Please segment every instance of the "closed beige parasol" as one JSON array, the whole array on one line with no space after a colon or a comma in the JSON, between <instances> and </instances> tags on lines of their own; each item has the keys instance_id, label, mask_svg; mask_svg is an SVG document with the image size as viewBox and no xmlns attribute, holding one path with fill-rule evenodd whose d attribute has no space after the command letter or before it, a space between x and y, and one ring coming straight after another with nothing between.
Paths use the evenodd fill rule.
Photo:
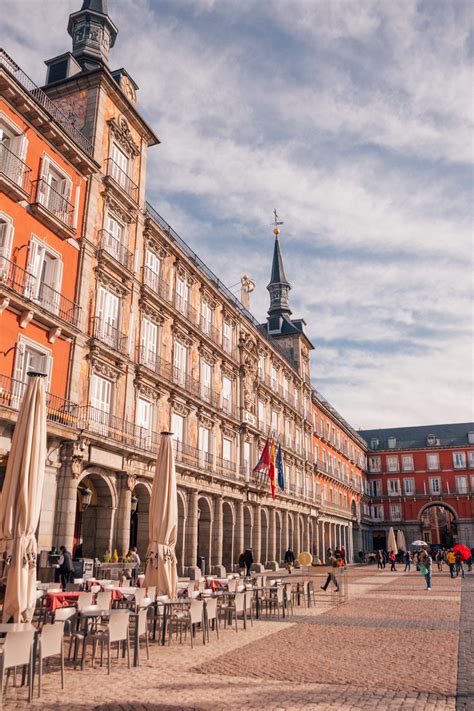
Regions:
<instances>
[{"instance_id":1,"label":"closed beige parasol","mask_svg":"<svg viewBox=\"0 0 474 711\"><path fill-rule=\"evenodd\" d=\"M147 554L145 578L145 587L156 586L158 595L167 595L171 598L175 598L177 594L177 570L175 548L177 540L178 518L177 490L175 465L171 433L162 433L161 445L157 458L156 466L149 511L149 542Z\"/></svg>"},{"instance_id":2,"label":"closed beige parasol","mask_svg":"<svg viewBox=\"0 0 474 711\"><path fill-rule=\"evenodd\" d=\"M42 500L46 453L46 406L45 379L43 374L29 373L28 382L13 435L11 449L8 460L0 506L0 552L4 562L3 573L6 584L3 613L3 621L30 622L33 616L36 599L36 571L37 543L35 534L39 521Z\"/></svg>"}]
</instances>

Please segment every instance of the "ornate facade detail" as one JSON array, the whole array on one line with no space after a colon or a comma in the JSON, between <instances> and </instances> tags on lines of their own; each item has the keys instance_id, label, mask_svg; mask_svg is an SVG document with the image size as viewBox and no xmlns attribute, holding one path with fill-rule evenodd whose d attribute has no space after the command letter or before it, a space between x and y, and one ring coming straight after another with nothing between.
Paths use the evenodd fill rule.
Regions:
<instances>
[{"instance_id":1,"label":"ornate facade detail","mask_svg":"<svg viewBox=\"0 0 474 711\"><path fill-rule=\"evenodd\" d=\"M135 386L138 393L148 400L154 401L154 402L158 400L161 394L159 389L152 385L147 383L143 380L137 379L135 382Z\"/></svg>"},{"instance_id":2,"label":"ornate facade detail","mask_svg":"<svg viewBox=\"0 0 474 711\"><path fill-rule=\"evenodd\" d=\"M116 281L111 274L99 268L96 268L95 271L98 283L105 288L111 291L116 295L122 299L128 292L127 288L121 284Z\"/></svg>"},{"instance_id":3,"label":"ornate facade detail","mask_svg":"<svg viewBox=\"0 0 474 711\"><path fill-rule=\"evenodd\" d=\"M103 361L99 360L95 357L90 357L90 369L93 373L113 381L117 381L121 374L121 372L110 364Z\"/></svg>"},{"instance_id":4,"label":"ornate facade detail","mask_svg":"<svg viewBox=\"0 0 474 711\"><path fill-rule=\"evenodd\" d=\"M136 211L132 208L126 208L117 200L112 192L106 189L104 197L104 201L107 212L116 217L121 221L130 224L136 220Z\"/></svg>"},{"instance_id":5,"label":"ornate facade detail","mask_svg":"<svg viewBox=\"0 0 474 711\"><path fill-rule=\"evenodd\" d=\"M171 327L172 332L175 339L179 341L183 345L189 348L193 346L194 341L192 337L190 337L188 333L178 324L174 322Z\"/></svg>"},{"instance_id":6,"label":"ornate facade detail","mask_svg":"<svg viewBox=\"0 0 474 711\"><path fill-rule=\"evenodd\" d=\"M196 278L183 263L177 256L174 261L176 273L181 279L185 280L188 285L191 286L196 282Z\"/></svg>"},{"instance_id":7,"label":"ornate facade detail","mask_svg":"<svg viewBox=\"0 0 474 711\"><path fill-rule=\"evenodd\" d=\"M140 155L140 148L136 143L132 135L125 117L119 116L118 120L112 118L107 121L111 132L113 136L125 151L127 153L133 157L136 157Z\"/></svg>"},{"instance_id":8,"label":"ornate facade detail","mask_svg":"<svg viewBox=\"0 0 474 711\"><path fill-rule=\"evenodd\" d=\"M212 429L216 421L206 412L202 408L198 408L197 413L197 417L199 422L202 426L207 428Z\"/></svg>"},{"instance_id":9,"label":"ornate facade detail","mask_svg":"<svg viewBox=\"0 0 474 711\"><path fill-rule=\"evenodd\" d=\"M158 325L163 325L165 319L164 315L142 298L139 303L140 307L141 314L149 320L152 321Z\"/></svg>"},{"instance_id":10,"label":"ornate facade detail","mask_svg":"<svg viewBox=\"0 0 474 711\"><path fill-rule=\"evenodd\" d=\"M160 259L164 259L169 256L169 252L161 242L155 236L147 224L144 231L144 237L146 246L149 250L157 255Z\"/></svg>"},{"instance_id":11,"label":"ornate facade detail","mask_svg":"<svg viewBox=\"0 0 474 711\"><path fill-rule=\"evenodd\" d=\"M178 399L173 395L169 400L170 405L174 413L175 413L183 417L187 417L191 412L191 408Z\"/></svg>"},{"instance_id":12,"label":"ornate facade detail","mask_svg":"<svg viewBox=\"0 0 474 711\"><path fill-rule=\"evenodd\" d=\"M237 374L235 370L223 364L221 367L221 371L222 375L233 381L237 380Z\"/></svg>"},{"instance_id":13,"label":"ornate facade detail","mask_svg":"<svg viewBox=\"0 0 474 711\"><path fill-rule=\"evenodd\" d=\"M84 459L87 448L87 442L81 437L78 441L64 443L61 447L60 454L60 459L63 464L69 464L73 479L78 479L83 470L84 464Z\"/></svg>"},{"instance_id":14,"label":"ornate facade detail","mask_svg":"<svg viewBox=\"0 0 474 711\"><path fill-rule=\"evenodd\" d=\"M237 436L237 432L233 429L228 426L225 422L221 422L220 425L221 430L223 437L234 440Z\"/></svg>"},{"instance_id":15,"label":"ornate facade detail","mask_svg":"<svg viewBox=\"0 0 474 711\"><path fill-rule=\"evenodd\" d=\"M200 341L198 347L198 351L202 359L209 363L209 364L213 366L217 363L219 359L217 355L210 350L207 345Z\"/></svg>"},{"instance_id":16,"label":"ornate facade detail","mask_svg":"<svg viewBox=\"0 0 474 711\"><path fill-rule=\"evenodd\" d=\"M201 297L201 301L208 304L211 309L215 310L217 306L217 302L213 294L209 291L205 285L201 285L200 289Z\"/></svg>"}]
</instances>

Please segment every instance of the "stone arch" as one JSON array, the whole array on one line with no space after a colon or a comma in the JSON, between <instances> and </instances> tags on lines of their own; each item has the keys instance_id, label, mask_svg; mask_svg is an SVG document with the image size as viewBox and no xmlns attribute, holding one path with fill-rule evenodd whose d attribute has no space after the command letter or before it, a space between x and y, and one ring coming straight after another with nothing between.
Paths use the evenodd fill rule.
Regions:
<instances>
[{"instance_id":1,"label":"stone arch","mask_svg":"<svg viewBox=\"0 0 474 711\"><path fill-rule=\"evenodd\" d=\"M212 549L212 534L213 512L212 502L207 496L201 495L198 499L198 563L201 557L205 557L205 570L202 570L203 573L210 572L212 565L211 553Z\"/></svg>"},{"instance_id":2,"label":"stone arch","mask_svg":"<svg viewBox=\"0 0 474 711\"><path fill-rule=\"evenodd\" d=\"M102 559L106 552L113 553L114 545L113 530L118 497L115 484L107 474L101 469L92 468L84 471L78 483L76 515L76 535L78 543L82 543L82 558L98 558ZM81 491L84 487L90 489L92 493L91 503L86 509L82 510L82 500ZM117 552L122 555L122 550Z\"/></svg>"},{"instance_id":3,"label":"stone arch","mask_svg":"<svg viewBox=\"0 0 474 711\"><path fill-rule=\"evenodd\" d=\"M184 576L185 558L185 532L187 513L186 497L185 493L178 489L177 495L178 507L178 525L176 549L177 565L178 575Z\"/></svg>"},{"instance_id":4,"label":"stone arch","mask_svg":"<svg viewBox=\"0 0 474 711\"><path fill-rule=\"evenodd\" d=\"M268 511L262 507L260 510L260 539L261 539L260 543L261 547L260 550L260 562L265 566L269 559L269 550L268 546L269 542L269 520Z\"/></svg>"},{"instance_id":5,"label":"stone arch","mask_svg":"<svg viewBox=\"0 0 474 711\"><path fill-rule=\"evenodd\" d=\"M147 483L138 481L134 488L133 495L138 499L136 511L131 516L130 539L130 546L136 546L141 559L145 561L149 540L149 533L148 529L150 501L151 497L151 486Z\"/></svg>"},{"instance_id":6,"label":"stone arch","mask_svg":"<svg viewBox=\"0 0 474 711\"><path fill-rule=\"evenodd\" d=\"M453 506L443 501L430 501L422 506L419 510L418 515L418 520L421 521L421 519L426 510L433 507L438 506L445 509L449 510L453 516L456 520L460 519L456 511Z\"/></svg>"},{"instance_id":7,"label":"stone arch","mask_svg":"<svg viewBox=\"0 0 474 711\"><path fill-rule=\"evenodd\" d=\"M280 511L275 511L275 544L276 560L279 564L283 561L284 553L282 549L282 520Z\"/></svg>"},{"instance_id":8,"label":"stone arch","mask_svg":"<svg viewBox=\"0 0 474 711\"><path fill-rule=\"evenodd\" d=\"M421 538L430 544L448 547L453 546L457 539L457 524L458 516L456 510L450 505L442 501L431 501L420 508L418 515L421 533Z\"/></svg>"},{"instance_id":9,"label":"stone arch","mask_svg":"<svg viewBox=\"0 0 474 711\"><path fill-rule=\"evenodd\" d=\"M243 510L243 517L244 539L244 548L246 549L252 547L253 521L253 514L252 510L250 506L244 505Z\"/></svg>"},{"instance_id":10,"label":"stone arch","mask_svg":"<svg viewBox=\"0 0 474 711\"><path fill-rule=\"evenodd\" d=\"M223 500L222 518L222 527L223 543L222 552L223 556L222 563L228 572L232 571L236 556L234 548L235 513L233 503L227 500ZM240 555L241 551L236 554Z\"/></svg>"}]
</instances>

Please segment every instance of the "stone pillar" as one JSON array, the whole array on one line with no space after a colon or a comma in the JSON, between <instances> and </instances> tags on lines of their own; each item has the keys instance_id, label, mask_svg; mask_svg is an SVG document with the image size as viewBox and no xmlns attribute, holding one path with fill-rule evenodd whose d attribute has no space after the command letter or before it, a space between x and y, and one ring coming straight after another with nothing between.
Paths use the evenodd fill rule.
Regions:
<instances>
[{"instance_id":1,"label":"stone pillar","mask_svg":"<svg viewBox=\"0 0 474 711\"><path fill-rule=\"evenodd\" d=\"M320 526L320 556L319 556L322 564L324 564L326 560L326 545L325 526L325 522L323 521L319 524Z\"/></svg>"},{"instance_id":2,"label":"stone pillar","mask_svg":"<svg viewBox=\"0 0 474 711\"><path fill-rule=\"evenodd\" d=\"M68 550L72 550L76 518L77 500L77 489L83 466L83 456L76 452L76 443L69 443L62 447L61 453L62 467L58 474L57 489L57 498L56 515L54 527L54 531L53 544L57 547L64 544Z\"/></svg>"},{"instance_id":3,"label":"stone pillar","mask_svg":"<svg viewBox=\"0 0 474 711\"><path fill-rule=\"evenodd\" d=\"M236 517L235 534L234 551L236 551L237 557L244 551L244 506L243 501L239 501L236 506Z\"/></svg>"},{"instance_id":4,"label":"stone pillar","mask_svg":"<svg viewBox=\"0 0 474 711\"><path fill-rule=\"evenodd\" d=\"M288 525L289 517L287 511L283 511L282 516L282 546L283 550L282 553L284 554L288 548L289 534L289 529Z\"/></svg>"},{"instance_id":5,"label":"stone pillar","mask_svg":"<svg viewBox=\"0 0 474 711\"><path fill-rule=\"evenodd\" d=\"M131 508L131 501L132 491L135 480L132 476L128 481L124 473L118 471L117 475L118 507L116 519L116 546L119 556L127 555L130 545L130 530Z\"/></svg>"},{"instance_id":6,"label":"stone pillar","mask_svg":"<svg viewBox=\"0 0 474 711\"><path fill-rule=\"evenodd\" d=\"M264 567L261 560L261 507L258 505L254 507L253 514L254 518L253 525L253 534L252 541L253 551L253 555L255 570L259 572L263 571Z\"/></svg>"},{"instance_id":7,"label":"stone pillar","mask_svg":"<svg viewBox=\"0 0 474 711\"><path fill-rule=\"evenodd\" d=\"M50 551L55 542L54 538L55 518L55 514L57 506L57 494L59 474L58 470L61 465L55 463L54 465L45 467L45 473L40 516L37 538L38 542L38 551L45 550Z\"/></svg>"},{"instance_id":8,"label":"stone pillar","mask_svg":"<svg viewBox=\"0 0 474 711\"><path fill-rule=\"evenodd\" d=\"M309 515L305 517L305 550L311 553L312 553L311 537L310 524L310 517Z\"/></svg>"},{"instance_id":9,"label":"stone pillar","mask_svg":"<svg viewBox=\"0 0 474 711\"><path fill-rule=\"evenodd\" d=\"M212 554L212 558L214 563L212 567L212 573L220 576L225 575L225 570L222 563L223 551L223 500L222 496L216 496L214 502L214 511L213 530L211 544L214 542L214 546Z\"/></svg>"},{"instance_id":10,"label":"stone pillar","mask_svg":"<svg viewBox=\"0 0 474 711\"><path fill-rule=\"evenodd\" d=\"M276 511L274 507L270 511L270 518L269 541L268 545L269 555L269 560L273 566L272 569L278 570L278 564L276 550Z\"/></svg>"},{"instance_id":11,"label":"stone pillar","mask_svg":"<svg viewBox=\"0 0 474 711\"><path fill-rule=\"evenodd\" d=\"M347 549L349 553L349 562L353 563L354 561L353 537L353 531L352 522L351 522L348 527L347 531L348 535L348 542Z\"/></svg>"}]
</instances>

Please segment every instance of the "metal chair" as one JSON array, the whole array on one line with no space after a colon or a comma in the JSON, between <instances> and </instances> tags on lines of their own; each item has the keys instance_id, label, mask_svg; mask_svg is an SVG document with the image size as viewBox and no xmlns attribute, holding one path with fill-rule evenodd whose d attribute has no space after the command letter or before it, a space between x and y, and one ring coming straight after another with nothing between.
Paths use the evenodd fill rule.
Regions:
<instances>
[{"instance_id":1,"label":"metal chair","mask_svg":"<svg viewBox=\"0 0 474 711\"><path fill-rule=\"evenodd\" d=\"M108 624L94 632L88 634L84 643L92 642L93 647L92 665L94 665L97 643L101 645L101 665L102 667L104 645L107 645L108 674L111 674L111 652L112 644L117 643L117 658L119 657L120 651L120 642L126 642L128 668L130 668L130 653L129 630L129 613L126 611L120 611L110 616Z\"/></svg>"}]
</instances>

